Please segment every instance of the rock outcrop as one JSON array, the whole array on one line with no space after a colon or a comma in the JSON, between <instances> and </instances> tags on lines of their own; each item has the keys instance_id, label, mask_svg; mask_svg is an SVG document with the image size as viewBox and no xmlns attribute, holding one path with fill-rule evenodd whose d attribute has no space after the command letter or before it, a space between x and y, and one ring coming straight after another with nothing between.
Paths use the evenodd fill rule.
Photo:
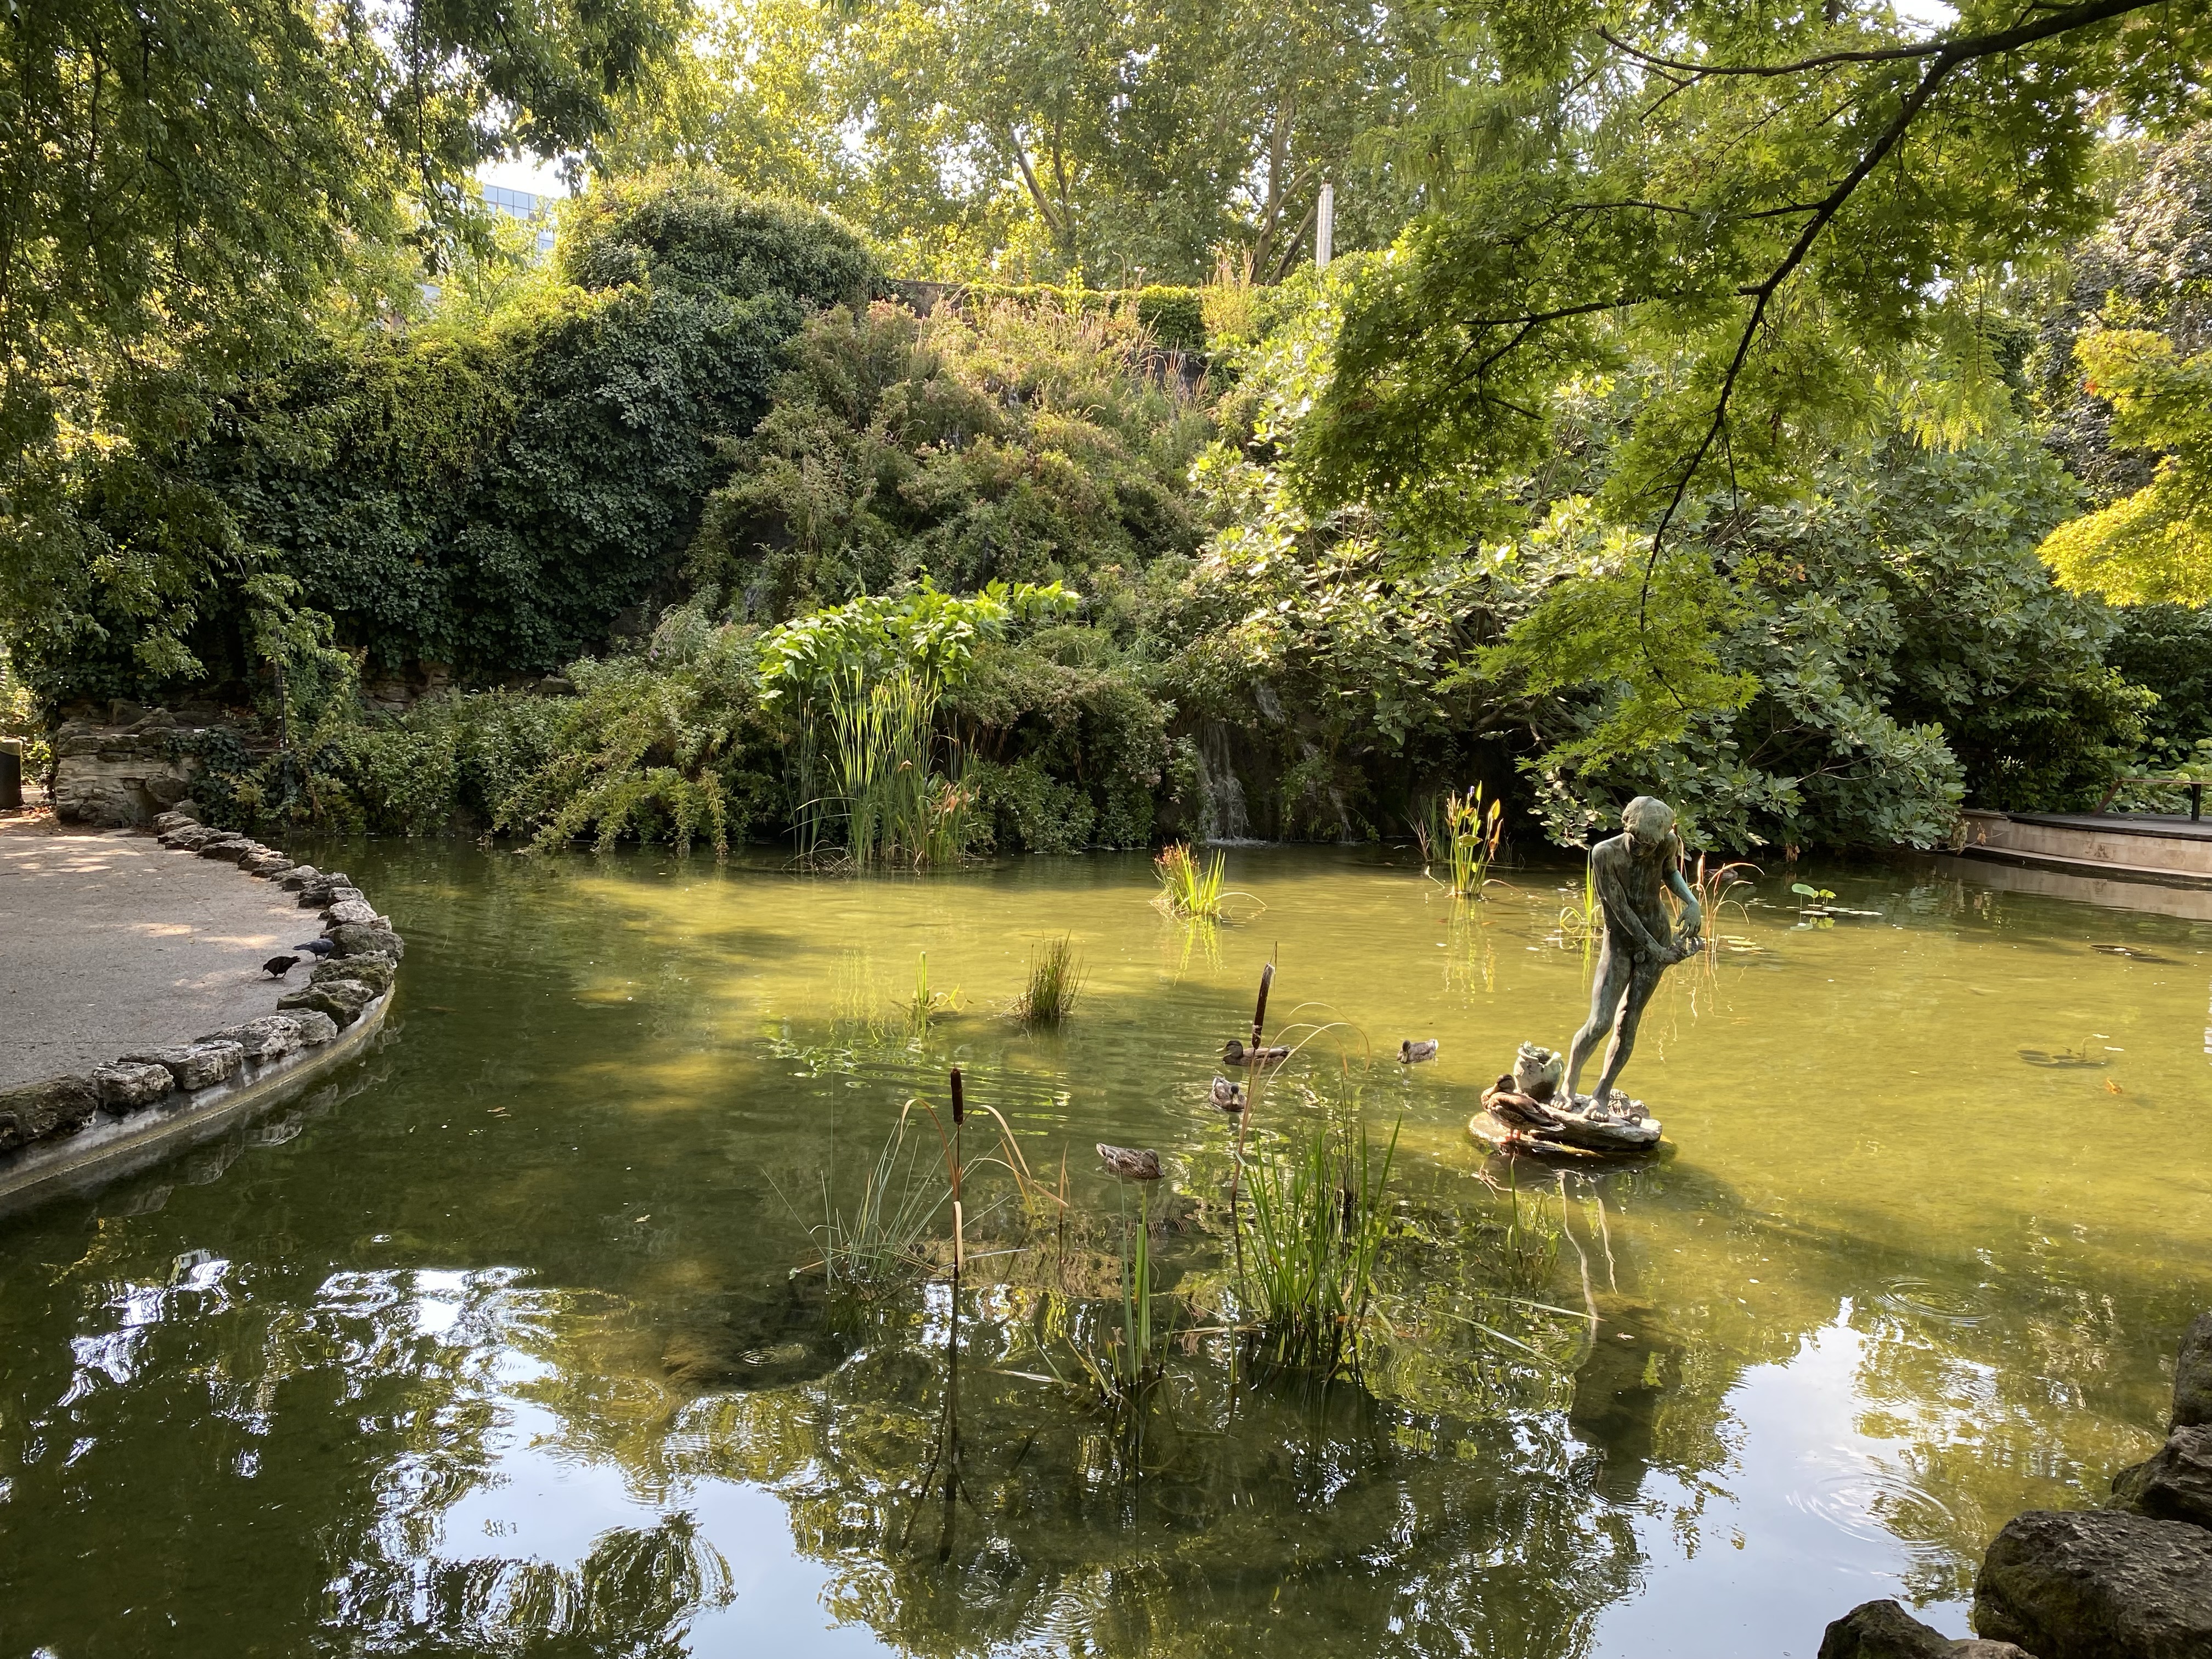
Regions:
<instances>
[{"instance_id":1,"label":"rock outcrop","mask_svg":"<svg viewBox=\"0 0 2212 1659\"><path fill-rule=\"evenodd\" d=\"M1866 1602L1827 1626L1817 1659L2033 1659L2009 1642L1973 1638L1949 1639L1931 1626L1912 1617L1895 1601L1887 1600Z\"/></svg>"},{"instance_id":2,"label":"rock outcrop","mask_svg":"<svg viewBox=\"0 0 2212 1659\"><path fill-rule=\"evenodd\" d=\"M1984 1637L2015 1643L2040 1659L2204 1659L2212 1653L2212 1533L2199 1527L2113 1510L2029 1512L2014 1518L1990 1545L1977 1579L1972 1622Z\"/></svg>"}]
</instances>

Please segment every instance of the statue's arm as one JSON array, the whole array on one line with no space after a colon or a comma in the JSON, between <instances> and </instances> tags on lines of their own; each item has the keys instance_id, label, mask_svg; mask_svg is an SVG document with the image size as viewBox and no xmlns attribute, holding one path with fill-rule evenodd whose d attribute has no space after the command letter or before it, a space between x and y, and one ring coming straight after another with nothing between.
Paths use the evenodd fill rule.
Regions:
<instances>
[{"instance_id":1,"label":"statue's arm","mask_svg":"<svg viewBox=\"0 0 2212 1659\"><path fill-rule=\"evenodd\" d=\"M1699 938L1702 933L1702 908L1694 891L1686 880L1678 862L1670 862L1666 877L1666 884L1681 902L1683 908L1681 918L1682 937L1686 939Z\"/></svg>"}]
</instances>

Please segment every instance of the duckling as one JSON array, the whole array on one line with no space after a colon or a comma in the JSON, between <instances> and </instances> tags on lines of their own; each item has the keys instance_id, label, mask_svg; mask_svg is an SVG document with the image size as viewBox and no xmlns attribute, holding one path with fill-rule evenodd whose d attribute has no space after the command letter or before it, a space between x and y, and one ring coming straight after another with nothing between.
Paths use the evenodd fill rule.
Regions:
<instances>
[{"instance_id":1,"label":"duckling","mask_svg":"<svg viewBox=\"0 0 2212 1659\"><path fill-rule=\"evenodd\" d=\"M1225 1044L1222 1057L1224 1063L1231 1066L1254 1066L1282 1061L1288 1058L1291 1051L1287 1046L1248 1046L1239 1040L1232 1037Z\"/></svg>"},{"instance_id":2,"label":"duckling","mask_svg":"<svg viewBox=\"0 0 2212 1659\"><path fill-rule=\"evenodd\" d=\"M1431 1060L1436 1058L1439 1043L1435 1038L1417 1042L1409 1040L1401 1042L1399 1059L1401 1063L1408 1065Z\"/></svg>"},{"instance_id":3,"label":"duckling","mask_svg":"<svg viewBox=\"0 0 2212 1659\"><path fill-rule=\"evenodd\" d=\"M1243 1088L1218 1074L1212 1082L1211 1098L1213 1104L1224 1112L1237 1112L1243 1109L1244 1097Z\"/></svg>"},{"instance_id":4,"label":"duckling","mask_svg":"<svg viewBox=\"0 0 2212 1659\"><path fill-rule=\"evenodd\" d=\"M1155 1150L1126 1148L1099 1143L1095 1149L1110 1172L1130 1179L1147 1181L1160 1179L1162 1172L1158 1154Z\"/></svg>"}]
</instances>

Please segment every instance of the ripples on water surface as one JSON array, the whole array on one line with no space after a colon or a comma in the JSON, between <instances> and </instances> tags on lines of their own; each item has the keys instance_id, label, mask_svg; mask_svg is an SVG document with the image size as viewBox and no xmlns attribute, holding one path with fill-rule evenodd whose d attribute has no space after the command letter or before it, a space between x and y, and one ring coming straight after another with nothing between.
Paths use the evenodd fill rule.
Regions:
<instances>
[{"instance_id":1,"label":"ripples on water surface","mask_svg":"<svg viewBox=\"0 0 2212 1659\"><path fill-rule=\"evenodd\" d=\"M1954 1635L1987 1537L2021 1507L2084 1504L2152 1444L2179 1328L2212 1298L2211 924L2014 891L2006 872L1948 863L1818 878L1877 916L1801 929L1784 889L1724 927L1754 947L1669 975L1629 1079L1666 1121L1674 1158L1595 1177L1486 1166L1463 1124L1522 1038L1562 1042L1583 1012L1583 960L1550 940L1567 876L1521 872L1467 923L1390 854L1239 850L1231 876L1268 908L1209 939L1157 915L1143 859L1033 860L951 878L842 883L647 856L563 861L383 843L338 850L410 941L391 1036L377 1056L285 1115L100 1194L0 1224L0 1645L13 1655L994 1653L1743 1656L1812 1654L1826 1620L1871 1595L1900 1594ZM1394 1329L1362 1387L1231 1382L1218 1337L1180 1338L1139 1445L1039 1375L1108 1312L1129 1203L1088 1150L1098 1139L1161 1150L1160 1273L1198 1308L1217 1298L1226 1126L1206 1091L1268 955L1280 962L1271 1022L1341 1020L1269 1089L1262 1136L1343 1097L1401 1143L1384 1304ZM1071 1221L1024 1225L978 1176L974 1271L962 1301L957 1499L941 1503L949 1298L941 1283L856 1306L805 1273L826 1202L849 1203L906 1097L959 1062L1052 1183L1067 1151ZM1003 1017L1034 943L1070 930L1088 964L1085 995L1063 1033L1027 1035ZM902 1014L921 953L961 1011L915 1034ZM1409 1072L1358 1061L1360 1033L1382 1054L1405 1036L1439 1036L1441 1060Z\"/></svg>"}]
</instances>

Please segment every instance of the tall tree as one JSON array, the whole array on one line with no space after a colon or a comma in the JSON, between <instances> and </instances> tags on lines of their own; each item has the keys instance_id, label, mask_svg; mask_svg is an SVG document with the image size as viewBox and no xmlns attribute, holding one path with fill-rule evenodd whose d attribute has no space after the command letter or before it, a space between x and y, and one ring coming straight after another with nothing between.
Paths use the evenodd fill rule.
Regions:
<instances>
[{"instance_id":1,"label":"tall tree","mask_svg":"<svg viewBox=\"0 0 2212 1659\"><path fill-rule=\"evenodd\" d=\"M432 248L465 222L471 173L484 159L520 150L550 157L590 143L608 124L612 97L676 40L684 0L411 0L318 5L308 0L21 0L0 19L0 627L102 586L131 612L189 618L191 592L206 573L167 556L158 537L124 546L90 534L69 507L80 460L121 447L144 465L105 475L172 498L149 521L212 507L176 497L160 457L204 424L210 398L300 336L313 304L366 245L404 236ZM181 659L175 625L158 625L147 638L153 656Z\"/></svg>"}]
</instances>

